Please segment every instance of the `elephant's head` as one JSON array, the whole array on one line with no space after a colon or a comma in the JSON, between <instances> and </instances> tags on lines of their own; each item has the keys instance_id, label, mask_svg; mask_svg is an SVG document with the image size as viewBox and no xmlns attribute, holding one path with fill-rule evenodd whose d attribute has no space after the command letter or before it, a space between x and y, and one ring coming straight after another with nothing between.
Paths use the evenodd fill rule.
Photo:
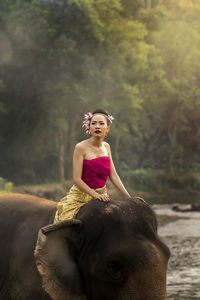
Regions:
<instances>
[{"instance_id":1,"label":"elephant's head","mask_svg":"<svg viewBox=\"0 0 200 300\"><path fill-rule=\"evenodd\" d=\"M122 200L113 200L108 203L101 202L97 200L93 200L80 209L76 219L68 220L42 228L39 233L37 246L35 251L36 263L39 271L43 279L43 285L45 289L54 300L146 300L162 300L166 299L166 278L167 264L169 257L169 250L159 239L157 235L157 225L155 215L149 207L137 199L126 199Z\"/></svg>"}]
</instances>

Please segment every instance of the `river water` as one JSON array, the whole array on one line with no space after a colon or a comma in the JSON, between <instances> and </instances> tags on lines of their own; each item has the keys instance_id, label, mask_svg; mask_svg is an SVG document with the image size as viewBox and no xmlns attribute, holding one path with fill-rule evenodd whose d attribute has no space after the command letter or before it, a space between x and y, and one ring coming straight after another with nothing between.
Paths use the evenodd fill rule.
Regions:
<instances>
[{"instance_id":1,"label":"river water","mask_svg":"<svg viewBox=\"0 0 200 300\"><path fill-rule=\"evenodd\" d=\"M200 299L200 212L176 212L171 210L171 205L154 205L153 208L156 214L164 215L177 216L182 218L163 226L158 229L158 233L162 240L167 244L171 251L171 257L169 261L167 281L167 300L180 300L185 299L189 300L194 299ZM178 205L183 207L185 205Z\"/></svg>"}]
</instances>

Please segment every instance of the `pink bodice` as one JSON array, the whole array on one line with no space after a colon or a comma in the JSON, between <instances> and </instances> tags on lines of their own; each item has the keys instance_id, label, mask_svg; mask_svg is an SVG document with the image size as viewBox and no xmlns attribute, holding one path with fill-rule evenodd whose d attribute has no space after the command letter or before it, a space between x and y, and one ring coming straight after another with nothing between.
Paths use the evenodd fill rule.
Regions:
<instances>
[{"instance_id":1,"label":"pink bodice","mask_svg":"<svg viewBox=\"0 0 200 300\"><path fill-rule=\"evenodd\" d=\"M86 159L83 160L83 166L82 179L90 188L95 189L104 187L111 170L110 160L110 156L101 156L90 160Z\"/></svg>"}]
</instances>

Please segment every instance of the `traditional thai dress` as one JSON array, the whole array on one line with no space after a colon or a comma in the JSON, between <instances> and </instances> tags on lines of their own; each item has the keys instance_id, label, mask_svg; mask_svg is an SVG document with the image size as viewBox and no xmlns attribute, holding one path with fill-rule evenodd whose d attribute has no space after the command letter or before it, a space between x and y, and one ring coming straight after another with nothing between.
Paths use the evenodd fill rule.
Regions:
<instances>
[{"instance_id":1,"label":"traditional thai dress","mask_svg":"<svg viewBox=\"0 0 200 300\"><path fill-rule=\"evenodd\" d=\"M90 160L86 159L83 160L83 164L82 179L90 188L94 189L97 193L102 194L107 193L106 182L111 170L110 160L110 156L102 156ZM74 184L69 191L65 197L60 200L57 206L57 211L55 216L54 223L60 222L69 219L74 218L82 206L90 201L93 197L86 193L82 191Z\"/></svg>"}]
</instances>

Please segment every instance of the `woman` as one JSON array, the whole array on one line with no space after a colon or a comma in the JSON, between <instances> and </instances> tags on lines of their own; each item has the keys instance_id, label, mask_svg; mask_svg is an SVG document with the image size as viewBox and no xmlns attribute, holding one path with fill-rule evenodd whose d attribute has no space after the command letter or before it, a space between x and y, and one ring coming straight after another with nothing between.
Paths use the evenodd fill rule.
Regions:
<instances>
[{"instance_id":1,"label":"woman","mask_svg":"<svg viewBox=\"0 0 200 300\"><path fill-rule=\"evenodd\" d=\"M54 223L73 218L78 212L81 206L87 203L92 199L95 198L106 202L110 200L106 187L106 181L108 177L114 185L124 196L131 197L125 188L117 173L112 159L110 147L108 143L104 141L105 138L110 129L110 123L112 123L113 117L104 110L97 110L92 113L87 113L84 117L83 125L86 129L86 132L90 134L89 138L77 144L74 151L73 158L73 176L74 184L66 196L59 201Z\"/></svg>"}]
</instances>

